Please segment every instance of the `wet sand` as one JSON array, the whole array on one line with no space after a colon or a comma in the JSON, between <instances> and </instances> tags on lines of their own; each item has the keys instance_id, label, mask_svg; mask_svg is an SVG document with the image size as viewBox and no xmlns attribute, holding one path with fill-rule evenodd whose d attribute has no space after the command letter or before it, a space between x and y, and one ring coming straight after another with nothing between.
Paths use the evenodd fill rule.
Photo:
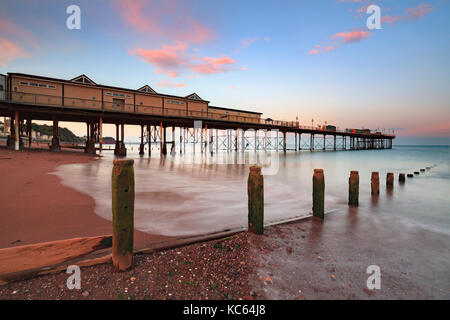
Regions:
<instances>
[{"instance_id":1,"label":"wet sand","mask_svg":"<svg viewBox=\"0 0 450 320\"><path fill-rule=\"evenodd\" d=\"M24 245L41 242L79 237L111 234L112 230L111 222L96 215L94 211L95 203L92 198L73 189L63 186L57 176L51 174L59 165L74 163L85 163L95 161L96 157L79 152L68 152L64 151L55 153L41 150L24 150L17 152L4 148L0 148L0 176L2 177L0 187L0 248ZM151 235L135 230L135 246L170 239L165 236Z\"/></svg>"},{"instance_id":2,"label":"wet sand","mask_svg":"<svg viewBox=\"0 0 450 320\"><path fill-rule=\"evenodd\" d=\"M254 288L258 299L297 299L301 300L334 299L352 300L369 299L450 299L450 262L448 258L448 236L428 231L413 231L374 214L351 208L325 216L325 223L309 218L301 222L267 227L263 236L251 235L249 252L253 253L252 259L257 268L250 279L250 287ZM380 266L381 280L381 288L372 290L367 289L367 268L370 264Z\"/></svg>"}]
</instances>

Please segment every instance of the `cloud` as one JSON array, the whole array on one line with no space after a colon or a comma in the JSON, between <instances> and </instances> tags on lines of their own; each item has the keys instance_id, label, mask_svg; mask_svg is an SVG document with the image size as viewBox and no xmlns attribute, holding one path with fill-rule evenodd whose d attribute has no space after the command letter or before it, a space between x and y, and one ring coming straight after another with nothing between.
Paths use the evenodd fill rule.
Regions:
<instances>
[{"instance_id":1,"label":"cloud","mask_svg":"<svg viewBox=\"0 0 450 320\"><path fill-rule=\"evenodd\" d=\"M155 66L155 72L159 74L166 74L174 78L178 77L180 73L186 70L190 70L198 74L212 74L230 71L230 66L237 63L237 61L227 56L223 55L219 57L191 57L186 53L187 45L183 43L179 43L175 45L164 45L159 49L152 50L139 48L130 51L130 54L139 57L146 62Z\"/></svg>"},{"instance_id":2,"label":"cloud","mask_svg":"<svg viewBox=\"0 0 450 320\"><path fill-rule=\"evenodd\" d=\"M11 21L0 12L0 66L5 67L11 62L17 59L26 58L30 56L32 51L40 49L39 43L35 37L25 29Z\"/></svg>"},{"instance_id":3,"label":"cloud","mask_svg":"<svg viewBox=\"0 0 450 320\"><path fill-rule=\"evenodd\" d=\"M405 9L404 14L402 15L391 16L389 15L385 15L381 18L381 22L383 23L394 24L397 22L402 21L418 20L425 16L427 14L433 11L433 6L429 4L421 4L418 6Z\"/></svg>"},{"instance_id":4,"label":"cloud","mask_svg":"<svg viewBox=\"0 0 450 320\"><path fill-rule=\"evenodd\" d=\"M332 39L341 38L341 39L343 43L350 43L357 42L363 39L367 39L370 35L369 31L358 30L360 31L341 32L337 33L330 38Z\"/></svg>"},{"instance_id":5,"label":"cloud","mask_svg":"<svg viewBox=\"0 0 450 320\"><path fill-rule=\"evenodd\" d=\"M236 63L236 60L226 56L222 55L222 56L218 58L210 57L205 57L201 58L202 63L197 64L193 64L189 67L194 71L201 74L212 74L225 72L230 71L229 66Z\"/></svg>"},{"instance_id":6,"label":"cloud","mask_svg":"<svg viewBox=\"0 0 450 320\"><path fill-rule=\"evenodd\" d=\"M156 73L161 74L167 74L173 77L178 77L178 70L185 66L189 64L184 54L184 53L188 45L181 43L171 46L167 45L163 45L161 49L150 50L144 49L135 49L129 52L131 54L139 57L148 63L154 65L156 69Z\"/></svg>"},{"instance_id":7,"label":"cloud","mask_svg":"<svg viewBox=\"0 0 450 320\"><path fill-rule=\"evenodd\" d=\"M270 42L271 40L271 38L269 37L264 37L264 39L266 42Z\"/></svg>"},{"instance_id":8,"label":"cloud","mask_svg":"<svg viewBox=\"0 0 450 320\"><path fill-rule=\"evenodd\" d=\"M0 66L5 67L6 67L8 63L16 59L28 57L28 53L22 48L18 45L6 39L0 38Z\"/></svg>"},{"instance_id":9,"label":"cloud","mask_svg":"<svg viewBox=\"0 0 450 320\"><path fill-rule=\"evenodd\" d=\"M309 54L312 55L316 55L320 52L319 49L313 49L309 51Z\"/></svg>"},{"instance_id":10,"label":"cloud","mask_svg":"<svg viewBox=\"0 0 450 320\"><path fill-rule=\"evenodd\" d=\"M168 80L163 80L157 83L156 82L156 86L163 88L169 88L186 87L187 85L188 84L180 83L174 83L173 81L166 79Z\"/></svg>"},{"instance_id":11,"label":"cloud","mask_svg":"<svg viewBox=\"0 0 450 320\"><path fill-rule=\"evenodd\" d=\"M406 19L419 19L423 17L427 14L431 12L433 9L432 5L428 4L421 4L417 7L412 7L405 10L405 15Z\"/></svg>"},{"instance_id":12,"label":"cloud","mask_svg":"<svg viewBox=\"0 0 450 320\"><path fill-rule=\"evenodd\" d=\"M114 8L125 24L142 34L162 36L170 39L176 42L179 41L191 43L203 43L213 38L213 34L212 30L191 16L188 7L179 0L167 0L163 1L149 0L130 0L126 1L116 0L112 2Z\"/></svg>"},{"instance_id":13,"label":"cloud","mask_svg":"<svg viewBox=\"0 0 450 320\"><path fill-rule=\"evenodd\" d=\"M228 87L232 90L236 90L238 88L236 86L232 85L231 85Z\"/></svg>"},{"instance_id":14,"label":"cloud","mask_svg":"<svg viewBox=\"0 0 450 320\"><path fill-rule=\"evenodd\" d=\"M381 21L383 23L393 24L400 20L400 16L396 16L384 15L386 16L382 16Z\"/></svg>"},{"instance_id":15,"label":"cloud","mask_svg":"<svg viewBox=\"0 0 450 320\"><path fill-rule=\"evenodd\" d=\"M252 38L248 39L245 39L241 41L241 45L240 47L241 49L251 45L253 43L259 39L256 38Z\"/></svg>"}]
</instances>

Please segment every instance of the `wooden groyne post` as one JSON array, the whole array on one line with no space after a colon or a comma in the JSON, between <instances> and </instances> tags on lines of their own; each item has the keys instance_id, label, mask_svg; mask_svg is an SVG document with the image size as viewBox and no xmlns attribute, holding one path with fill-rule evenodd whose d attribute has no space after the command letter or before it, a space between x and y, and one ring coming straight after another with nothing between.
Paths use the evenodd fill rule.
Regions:
<instances>
[{"instance_id":1,"label":"wooden groyne post","mask_svg":"<svg viewBox=\"0 0 450 320\"><path fill-rule=\"evenodd\" d=\"M256 234L263 234L264 228L264 182L260 166L251 166L248 179L248 228L249 232Z\"/></svg>"},{"instance_id":2,"label":"wooden groyne post","mask_svg":"<svg viewBox=\"0 0 450 320\"><path fill-rule=\"evenodd\" d=\"M372 172L371 179L371 194L374 195L379 195L379 173L377 172Z\"/></svg>"},{"instance_id":3,"label":"wooden groyne post","mask_svg":"<svg viewBox=\"0 0 450 320\"><path fill-rule=\"evenodd\" d=\"M131 268L133 263L133 243L134 221L134 208L135 192L134 169L134 160L130 159L119 159L113 161L112 180L112 218L113 228L112 251L112 256L114 271L118 272L127 270Z\"/></svg>"},{"instance_id":4,"label":"wooden groyne post","mask_svg":"<svg viewBox=\"0 0 450 320\"><path fill-rule=\"evenodd\" d=\"M349 179L349 205L352 206L358 206L359 204L359 172L357 171L351 171Z\"/></svg>"},{"instance_id":5,"label":"wooden groyne post","mask_svg":"<svg viewBox=\"0 0 450 320\"><path fill-rule=\"evenodd\" d=\"M386 180L386 185L388 188L392 188L394 185L394 174L392 173L387 173Z\"/></svg>"},{"instance_id":6,"label":"wooden groyne post","mask_svg":"<svg viewBox=\"0 0 450 320\"><path fill-rule=\"evenodd\" d=\"M323 169L314 169L313 180L313 217L315 217L319 219L324 220L324 195L325 185L324 178Z\"/></svg>"},{"instance_id":7,"label":"wooden groyne post","mask_svg":"<svg viewBox=\"0 0 450 320\"><path fill-rule=\"evenodd\" d=\"M400 173L399 176L399 183L405 183L405 174L404 173Z\"/></svg>"}]
</instances>

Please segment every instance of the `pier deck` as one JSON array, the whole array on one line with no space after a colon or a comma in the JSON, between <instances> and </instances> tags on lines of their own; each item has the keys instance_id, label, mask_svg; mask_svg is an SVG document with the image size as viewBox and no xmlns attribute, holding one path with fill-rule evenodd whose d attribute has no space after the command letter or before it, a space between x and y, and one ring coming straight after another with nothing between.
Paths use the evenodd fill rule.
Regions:
<instances>
[{"instance_id":1,"label":"pier deck","mask_svg":"<svg viewBox=\"0 0 450 320\"><path fill-rule=\"evenodd\" d=\"M116 124L116 153L121 156L126 154L124 143L124 125L141 125L141 154L143 154L144 145L150 143L160 143L162 155L166 153L166 143L175 144L175 128L179 128L180 152L182 144L200 142L205 150L218 151L222 146L227 150L266 150L287 151L286 134L295 134L295 150L351 150L392 148L392 141L396 135L380 133L356 133L339 130L328 130L300 125L298 121L282 121L241 116L231 116L214 113L165 108L145 108L145 112L139 112L141 106L134 104L123 105L119 111L108 103L101 101L66 98L55 103L55 97L16 92L3 92L4 99L0 101L0 116L11 118L11 134L8 140L8 145L17 149L22 146L15 134L16 130L20 132L21 139L27 137L31 145L31 124L32 120L52 121L56 129L59 121L87 123L86 152L95 153L96 148L102 150L102 124ZM59 150L58 132L54 129L51 150ZM172 141L166 141L166 128L172 128ZM218 130L226 130L226 137L221 140ZM261 138L261 130L265 135ZM306 133L307 139L302 138ZM70 99L77 101L71 103Z\"/></svg>"}]
</instances>

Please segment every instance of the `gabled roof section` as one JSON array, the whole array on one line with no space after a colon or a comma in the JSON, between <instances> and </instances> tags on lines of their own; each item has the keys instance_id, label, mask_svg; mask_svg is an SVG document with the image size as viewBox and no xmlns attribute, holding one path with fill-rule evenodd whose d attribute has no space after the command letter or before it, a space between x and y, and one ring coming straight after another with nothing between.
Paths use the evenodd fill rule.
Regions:
<instances>
[{"instance_id":1,"label":"gabled roof section","mask_svg":"<svg viewBox=\"0 0 450 320\"><path fill-rule=\"evenodd\" d=\"M75 78L70 80L72 82L86 84L91 85L95 85L97 84L88 77L85 75L83 74Z\"/></svg>"},{"instance_id":2,"label":"gabled roof section","mask_svg":"<svg viewBox=\"0 0 450 320\"><path fill-rule=\"evenodd\" d=\"M154 90L148 85L144 85L144 86L138 89L137 90L137 91L149 93L155 94L158 93Z\"/></svg>"},{"instance_id":3,"label":"gabled roof section","mask_svg":"<svg viewBox=\"0 0 450 320\"><path fill-rule=\"evenodd\" d=\"M193 93L185 97L188 99L203 101L203 99L199 97L196 93Z\"/></svg>"}]
</instances>

